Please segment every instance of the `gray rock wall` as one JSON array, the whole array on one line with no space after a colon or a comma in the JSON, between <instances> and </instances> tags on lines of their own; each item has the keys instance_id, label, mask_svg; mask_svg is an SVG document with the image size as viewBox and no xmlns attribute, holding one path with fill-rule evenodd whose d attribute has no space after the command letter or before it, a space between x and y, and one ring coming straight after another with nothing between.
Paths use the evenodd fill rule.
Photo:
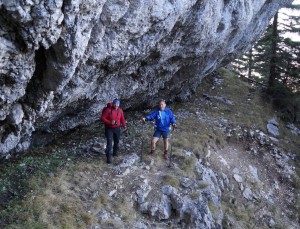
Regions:
<instances>
[{"instance_id":1,"label":"gray rock wall","mask_svg":"<svg viewBox=\"0 0 300 229\"><path fill-rule=\"evenodd\" d=\"M0 153L2 158L12 152L20 152L27 149L30 145L40 145L50 140L53 135L96 120L103 106L114 98L122 98L123 108L134 108L154 105L157 98L164 97L168 100L186 100L204 76L235 58L250 47L264 30L269 21L278 9L292 0L127 0L1 0L0 4L0 126Z\"/></svg>"}]
</instances>

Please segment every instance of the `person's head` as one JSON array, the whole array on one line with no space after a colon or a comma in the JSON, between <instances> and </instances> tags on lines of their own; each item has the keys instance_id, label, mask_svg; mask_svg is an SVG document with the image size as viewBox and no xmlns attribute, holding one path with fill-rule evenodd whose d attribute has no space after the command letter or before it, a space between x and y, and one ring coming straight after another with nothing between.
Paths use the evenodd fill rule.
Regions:
<instances>
[{"instance_id":1,"label":"person's head","mask_svg":"<svg viewBox=\"0 0 300 229\"><path fill-rule=\"evenodd\" d=\"M112 105L114 109L117 109L118 108L120 104L120 100L116 99L115 100L114 98L113 103Z\"/></svg>"},{"instance_id":2,"label":"person's head","mask_svg":"<svg viewBox=\"0 0 300 229\"><path fill-rule=\"evenodd\" d=\"M160 110L164 110L166 107L166 101L163 99L160 100L158 105Z\"/></svg>"}]
</instances>

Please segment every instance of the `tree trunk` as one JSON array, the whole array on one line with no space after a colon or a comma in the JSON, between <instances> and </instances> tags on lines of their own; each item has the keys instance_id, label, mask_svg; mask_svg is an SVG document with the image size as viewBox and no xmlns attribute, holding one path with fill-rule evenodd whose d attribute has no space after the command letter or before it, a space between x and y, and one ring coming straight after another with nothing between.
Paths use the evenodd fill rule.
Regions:
<instances>
[{"instance_id":1,"label":"tree trunk","mask_svg":"<svg viewBox=\"0 0 300 229\"><path fill-rule=\"evenodd\" d=\"M277 51L277 45L279 38L277 27L278 27L278 12L277 12L274 17L272 27L272 35L271 42L272 42L271 46L271 50L270 67L269 73L268 88L268 89L270 93L275 84L276 80L277 76L278 78L277 65L276 67L277 61L276 55Z\"/></svg>"},{"instance_id":2,"label":"tree trunk","mask_svg":"<svg viewBox=\"0 0 300 229\"><path fill-rule=\"evenodd\" d=\"M251 78L252 74L253 59L252 50L254 48L251 48L249 52L248 68L248 78Z\"/></svg>"}]
</instances>

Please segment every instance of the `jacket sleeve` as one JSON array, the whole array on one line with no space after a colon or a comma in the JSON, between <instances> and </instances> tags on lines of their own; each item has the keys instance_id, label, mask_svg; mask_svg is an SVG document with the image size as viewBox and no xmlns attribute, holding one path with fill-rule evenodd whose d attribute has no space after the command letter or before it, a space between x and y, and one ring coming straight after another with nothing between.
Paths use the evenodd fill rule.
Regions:
<instances>
[{"instance_id":1,"label":"jacket sleeve","mask_svg":"<svg viewBox=\"0 0 300 229\"><path fill-rule=\"evenodd\" d=\"M176 120L174 115L170 109L170 120L171 124L176 124Z\"/></svg>"},{"instance_id":2,"label":"jacket sleeve","mask_svg":"<svg viewBox=\"0 0 300 229\"><path fill-rule=\"evenodd\" d=\"M122 126L125 127L126 127L126 123L123 110L121 110L121 116L120 121Z\"/></svg>"},{"instance_id":3,"label":"jacket sleeve","mask_svg":"<svg viewBox=\"0 0 300 229\"><path fill-rule=\"evenodd\" d=\"M152 120L156 118L157 114L157 110L154 111L144 118L146 118L148 120Z\"/></svg>"},{"instance_id":4,"label":"jacket sleeve","mask_svg":"<svg viewBox=\"0 0 300 229\"><path fill-rule=\"evenodd\" d=\"M102 112L101 121L106 125L110 125L111 124L111 120L108 119L109 110L108 112L109 109L106 109Z\"/></svg>"}]
</instances>

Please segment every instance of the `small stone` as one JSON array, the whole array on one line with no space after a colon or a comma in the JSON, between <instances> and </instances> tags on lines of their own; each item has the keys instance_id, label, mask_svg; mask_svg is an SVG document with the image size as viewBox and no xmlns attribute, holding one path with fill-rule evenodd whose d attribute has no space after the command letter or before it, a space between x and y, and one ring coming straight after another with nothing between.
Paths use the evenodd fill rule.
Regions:
<instances>
[{"instance_id":1,"label":"small stone","mask_svg":"<svg viewBox=\"0 0 300 229\"><path fill-rule=\"evenodd\" d=\"M103 210L105 211L102 211L98 212L96 216L100 219L103 220L108 219L110 215L107 211Z\"/></svg>"},{"instance_id":2,"label":"small stone","mask_svg":"<svg viewBox=\"0 0 300 229\"><path fill-rule=\"evenodd\" d=\"M239 187L242 192L244 189L244 187L243 182L242 184L241 182Z\"/></svg>"},{"instance_id":3,"label":"small stone","mask_svg":"<svg viewBox=\"0 0 300 229\"><path fill-rule=\"evenodd\" d=\"M247 187L247 189L246 187L242 194L244 198L248 199L249 200L253 199L252 198L252 194L253 196L251 189Z\"/></svg>"},{"instance_id":4,"label":"small stone","mask_svg":"<svg viewBox=\"0 0 300 229\"><path fill-rule=\"evenodd\" d=\"M271 137L269 137L271 141L272 140L274 142L279 142L279 139L278 139L274 137L269 136Z\"/></svg>"},{"instance_id":5,"label":"small stone","mask_svg":"<svg viewBox=\"0 0 300 229\"><path fill-rule=\"evenodd\" d=\"M146 225L142 222L136 222L133 227L133 229L148 229L147 225Z\"/></svg>"},{"instance_id":6,"label":"small stone","mask_svg":"<svg viewBox=\"0 0 300 229\"><path fill-rule=\"evenodd\" d=\"M113 190L109 193L109 196L111 197L118 191L115 189Z\"/></svg>"},{"instance_id":7,"label":"small stone","mask_svg":"<svg viewBox=\"0 0 300 229\"><path fill-rule=\"evenodd\" d=\"M101 229L100 225L96 224L98 225L93 225L92 224L91 229Z\"/></svg>"},{"instance_id":8,"label":"small stone","mask_svg":"<svg viewBox=\"0 0 300 229\"><path fill-rule=\"evenodd\" d=\"M268 132L275 136L279 136L279 131L278 127L272 124L267 124L267 126Z\"/></svg>"},{"instance_id":9,"label":"small stone","mask_svg":"<svg viewBox=\"0 0 300 229\"><path fill-rule=\"evenodd\" d=\"M236 168L234 168L233 171L233 173L238 174L240 173L238 169Z\"/></svg>"},{"instance_id":10,"label":"small stone","mask_svg":"<svg viewBox=\"0 0 300 229\"><path fill-rule=\"evenodd\" d=\"M235 180L239 183L243 182L243 178L239 175L238 174L234 174L233 176Z\"/></svg>"},{"instance_id":11,"label":"small stone","mask_svg":"<svg viewBox=\"0 0 300 229\"><path fill-rule=\"evenodd\" d=\"M272 217L269 222L269 227L271 227L271 228L275 226L276 223Z\"/></svg>"},{"instance_id":12,"label":"small stone","mask_svg":"<svg viewBox=\"0 0 300 229\"><path fill-rule=\"evenodd\" d=\"M186 178L182 178L180 181L181 185L185 188L187 188L191 186L192 185L192 181L190 179Z\"/></svg>"},{"instance_id":13,"label":"small stone","mask_svg":"<svg viewBox=\"0 0 300 229\"><path fill-rule=\"evenodd\" d=\"M98 153L105 152L100 148L96 147L92 147L91 150L92 151L96 153Z\"/></svg>"},{"instance_id":14,"label":"small stone","mask_svg":"<svg viewBox=\"0 0 300 229\"><path fill-rule=\"evenodd\" d=\"M256 171L258 171L256 167L249 165L249 169L251 177L253 178L255 182L259 182L260 181L258 177L258 172Z\"/></svg>"},{"instance_id":15,"label":"small stone","mask_svg":"<svg viewBox=\"0 0 300 229\"><path fill-rule=\"evenodd\" d=\"M277 127L279 126L279 123L274 119L276 118L273 118L267 122L269 123L267 124L271 124Z\"/></svg>"},{"instance_id":16,"label":"small stone","mask_svg":"<svg viewBox=\"0 0 300 229\"><path fill-rule=\"evenodd\" d=\"M139 207L140 212L144 214L148 213L148 211L149 203L147 202L140 204Z\"/></svg>"}]
</instances>

